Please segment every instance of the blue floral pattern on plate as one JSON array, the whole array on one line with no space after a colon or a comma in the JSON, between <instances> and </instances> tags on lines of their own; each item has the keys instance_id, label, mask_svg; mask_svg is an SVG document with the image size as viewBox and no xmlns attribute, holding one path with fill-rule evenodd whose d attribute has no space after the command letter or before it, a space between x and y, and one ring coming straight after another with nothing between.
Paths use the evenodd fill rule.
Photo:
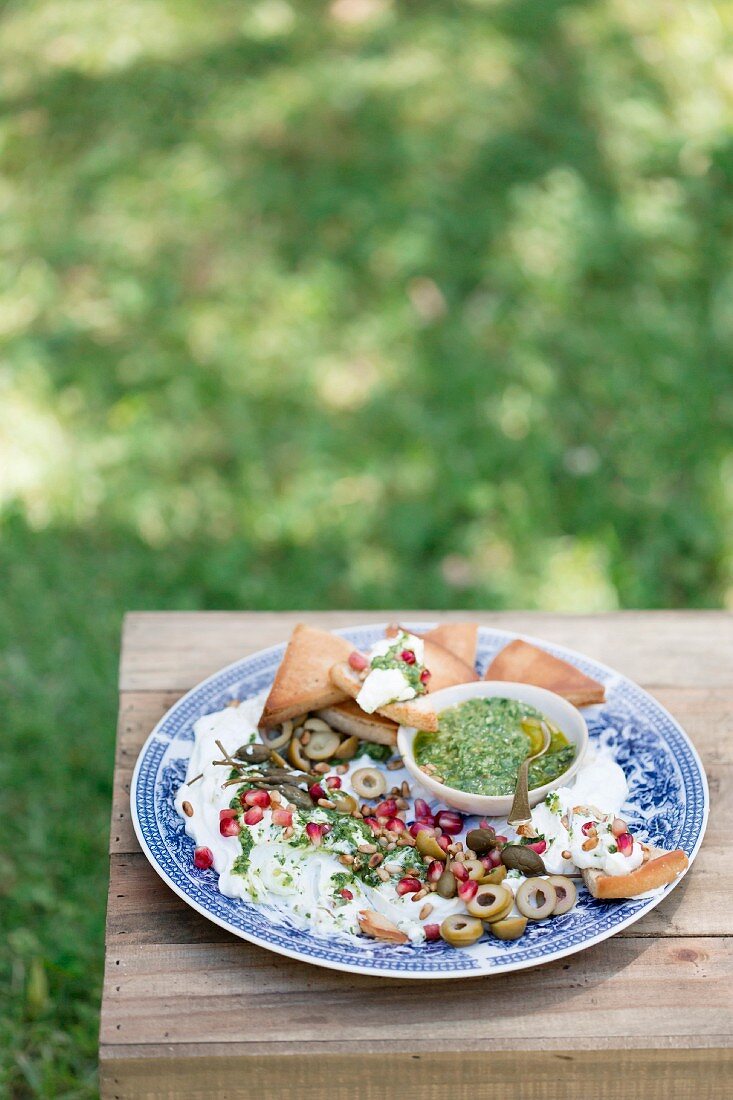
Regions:
<instances>
[{"instance_id":1,"label":"blue floral pattern on plate","mask_svg":"<svg viewBox=\"0 0 733 1100\"><path fill-rule=\"evenodd\" d=\"M295 927L282 912L221 895L214 870L200 871L193 866L193 845L174 806L175 793L184 780L193 740L193 725L200 716L223 708L231 699L248 699L269 687L285 648L282 644L243 659L217 673L193 689L167 712L141 750L131 784L132 817L140 844L155 869L174 890L196 910L234 934L285 955L318 965L355 972L417 978L472 976L521 968L561 958L607 938L647 913L673 889L676 882L652 898L609 903L598 901L581 889L575 909L549 923L531 924L520 941L483 940L469 949L455 950L443 942L399 947L347 936L327 940ZM606 744L626 774L630 788L629 806L624 811L635 833L664 848L683 848L692 860L702 840L708 815L707 781L700 760L684 732L667 711L637 685L595 661L553 644L536 642L605 684L607 703L584 710L592 742ZM515 636L500 630L480 629L477 666L481 672L496 653ZM383 627L371 625L339 632L363 649L383 634ZM430 629L431 623L413 623L412 630Z\"/></svg>"}]
</instances>

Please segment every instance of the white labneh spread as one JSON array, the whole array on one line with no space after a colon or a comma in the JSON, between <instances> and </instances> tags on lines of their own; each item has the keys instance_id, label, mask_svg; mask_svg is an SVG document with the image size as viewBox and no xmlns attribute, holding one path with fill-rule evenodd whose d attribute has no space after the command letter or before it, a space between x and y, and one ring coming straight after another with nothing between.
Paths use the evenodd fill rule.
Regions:
<instances>
[{"instance_id":1,"label":"white labneh spread","mask_svg":"<svg viewBox=\"0 0 733 1100\"><path fill-rule=\"evenodd\" d=\"M402 667L376 668L370 667L356 701L365 713L372 713L377 709L391 703L407 701L416 697L418 693L403 672ZM416 665L422 666L424 658L424 640L403 630L396 637L381 639L372 646L368 654L370 666L376 657L385 657L392 651L410 650L414 655Z\"/></svg>"},{"instance_id":2,"label":"white labneh spread","mask_svg":"<svg viewBox=\"0 0 733 1100\"><path fill-rule=\"evenodd\" d=\"M620 853L616 837L611 832L613 823L628 795L628 786L622 769L608 755L590 750L590 755L577 774L575 781L571 786L558 788L532 811L532 823L538 834L542 834L548 846L542 855L548 874L572 874L578 869L594 868L608 875L626 874L636 869L643 862L643 850L636 840L629 854ZM594 847L589 846L589 839L598 840Z\"/></svg>"},{"instance_id":3,"label":"white labneh spread","mask_svg":"<svg viewBox=\"0 0 733 1100\"><path fill-rule=\"evenodd\" d=\"M416 944L425 939L423 924L439 923L449 914L466 911L460 898L445 899L433 892L418 901L397 894L396 885L418 856L412 847L399 847L385 854L383 866L391 875L389 882L366 883L338 858L339 854L352 854L364 838L357 831L366 826L345 814L332 828L325 844L313 845L305 831L306 821L327 824L330 816L316 805L304 815L292 813L292 832L285 838L283 827L274 823L271 809L264 809L262 819L229 837L220 833L220 811L227 810L240 789L236 784L224 787L230 769L212 762L222 758L217 739L230 754L257 739L256 725L263 705L259 697L198 719L194 726L195 742L185 781L174 801L196 846L208 848L213 856L213 868L219 875L219 888L224 895L254 902L286 915L295 925L322 936L359 935L358 912L367 909L382 913ZM611 826L629 792L622 769L607 754L592 751L570 787L560 788L532 811L532 824L548 845L542 856L548 874L577 874L577 868L593 867L612 875L632 871L642 863L642 847L635 841L629 854L620 853ZM347 772L340 776L343 791L356 796L349 779L356 769L375 766L366 753L350 763ZM503 884L514 892L525 879L518 871L510 871ZM599 843L590 851L584 849L584 826L594 829ZM389 777L398 786L408 773L391 770ZM419 660L422 656L420 639L409 638ZM412 782L412 797L430 797ZM421 920L419 914L428 901L432 911ZM358 941L366 946L370 941L360 936ZM183 810L184 801L189 803L187 815Z\"/></svg>"},{"instance_id":4,"label":"white labneh spread","mask_svg":"<svg viewBox=\"0 0 733 1100\"><path fill-rule=\"evenodd\" d=\"M187 780L203 773L203 777L189 786L185 782L176 794L176 809L184 816L186 831L198 846L208 847L213 854L213 867L219 874L219 888L226 896L243 898L287 913L294 924L318 935L359 934L358 911L372 909L385 915L416 944L424 939L423 924L442 921L448 914L464 910L459 899L444 899L434 894L415 902L409 895L397 896L395 886L415 855L411 847L399 848L385 857L384 866L393 873L393 878L377 887L365 884L337 859L339 848L345 853L354 851L347 838L329 837L329 844L335 851L313 846L304 834L304 824L297 813L293 815L293 835L285 842L282 828L272 824L272 810L266 809L260 823L245 827L253 837L246 868L242 873L234 867L244 850L239 835L223 837L219 827L219 811L228 808L238 786L221 787L228 776L228 768L211 763L222 756L215 743L218 739L230 754L243 744L256 739L256 723L262 711L262 699L255 699L199 719L194 725L195 745L188 767ZM349 779L352 771L375 764L366 754L351 762L348 773L341 776L342 790L354 795ZM327 813L315 808L307 815L312 822L328 821ZM417 916L428 899L433 908L429 917L422 921ZM193 815L183 815L182 802L189 801ZM345 881L353 899L344 898L341 892ZM394 771L390 775L398 785L403 775ZM344 818L343 829L348 829L350 819Z\"/></svg>"}]
</instances>

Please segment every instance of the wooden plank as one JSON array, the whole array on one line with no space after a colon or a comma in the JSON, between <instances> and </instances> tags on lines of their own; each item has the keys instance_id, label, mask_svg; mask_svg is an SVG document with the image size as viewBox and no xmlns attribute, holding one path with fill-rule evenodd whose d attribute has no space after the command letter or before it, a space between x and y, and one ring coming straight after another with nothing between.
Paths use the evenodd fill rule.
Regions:
<instances>
[{"instance_id":1,"label":"wooden plank","mask_svg":"<svg viewBox=\"0 0 733 1100\"><path fill-rule=\"evenodd\" d=\"M316 1066L311 1058L284 1055L273 1068L270 1057L239 1054L229 1046L182 1057L165 1047L146 1052L136 1048L135 1056L125 1058L116 1047L103 1047L101 1061L101 1095L108 1100L209 1100L213 1097L247 1100L262 1087L270 1100L324 1100L404 1100L405 1096L418 1096L423 1100L474 1100L503 1095L516 1100L650 1100L727 1100L733 1059L730 1050L640 1050L523 1052L519 1066L516 1053L487 1047L483 1052L450 1053L412 1050L397 1054L379 1053L379 1072L374 1072L369 1049L320 1055Z\"/></svg>"},{"instance_id":2,"label":"wooden plank","mask_svg":"<svg viewBox=\"0 0 733 1100\"><path fill-rule=\"evenodd\" d=\"M125 618L120 669L120 690L186 690L223 666L255 650L286 640L295 622L306 621L331 629L354 624L388 620L443 621L469 618L488 626L529 634L569 646L598 659L645 684L669 686L694 683L697 687L724 687L729 684L733 641L733 614L726 612L619 612L602 615L561 615L537 612L357 611L327 612L136 612Z\"/></svg>"},{"instance_id":3,"label":"wooden plank","mask_svg":"<svg viewBox=\"0 0 733 1100\"><path fill-rule=\"evenodd\" d=\"M117 1045L247 1042L254 1054L338 1052L367 1042L380 1051L457 1051L513 1049L594 1049L629 1047L731 1047L733 996L733 940L729 938L690 938L667 940L616 937L589 950L541 968L461 982L416 983L335 972L286 959L244 943L131 946L115 947L107 961L100 1041Z\"/></svg>"},{"instance_id":4,"label":"wooden plank","mask_svg":"<svg viewBox=\"0 0 733 1100\"><path fill-rule=\"evenodd\" d=\"M733 738L728 734L733 727L733 690L677 688L656 689L655 695L685 728L702 757L710 778L714 824L723 816L727 833L733 831L733 800L723 796L732 792L723 772L719 777L714 770L717 763L733 765ZM130 819L129 808L130 781L137 756L147 736L160 718L179 696L179 692L135 692L122 695L118 725L117 762L113 792L112 825L110 836L110 852L125 853L139 850Z\"/></svg>"}]
</instances>

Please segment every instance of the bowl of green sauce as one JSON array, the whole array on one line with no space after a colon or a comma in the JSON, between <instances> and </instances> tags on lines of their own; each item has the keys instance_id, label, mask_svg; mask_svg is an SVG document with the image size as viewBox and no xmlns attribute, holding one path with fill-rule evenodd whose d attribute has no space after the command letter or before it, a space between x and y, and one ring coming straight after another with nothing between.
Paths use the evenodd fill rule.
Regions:
<instances>
[{"instance_id":1,"label":"bowl of green sauce","mask_svg":"<svg viewBox=\"0 0 733 1100\"><path fill-rule=\"evenodd\" d=\"M428 697L439 716L439 730L434 733L401 726L398 732L398 747L406 767L417 781L445 803L465 812L487 816L504 816L510 812L518 769L522 761L542 746L545 727L550 733L549 749L529 767L529 797L532 807L542 801L550 791L569 782L581 764L588 742L587 726L579 710L556 693L527 684L497 681L481 681L444 689Z\"/></svg>"}]
</instances>

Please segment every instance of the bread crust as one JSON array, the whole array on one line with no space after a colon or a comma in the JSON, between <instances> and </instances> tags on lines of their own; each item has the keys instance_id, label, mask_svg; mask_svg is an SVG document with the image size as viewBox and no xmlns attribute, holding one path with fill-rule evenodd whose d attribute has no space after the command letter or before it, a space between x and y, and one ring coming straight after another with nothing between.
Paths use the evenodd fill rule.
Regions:
<instances>
[{"instance_id":1,"label":"bread crust","mask_svg":"<svg viewBox=\"0 0 733 1100\"><path fill-rule=\"evenodd\" d=\"M395 746L397 741L397 725L392 721L377 714L366 714L353 699L349 698L344 702L318 710L317 715L338 731L365 741L391 746Z\"/></svg>"},{"instance_id":2,"label":"bread crust","mask_svg":"<svg viewBox=\"0 0 733 1100\"><path fill-rule=\"evenodd\" d=\"M429 709L429 696L423 695L414 700L391 704L377 709L377 713L394 721L399 724L434 732L438 730L438 718L436 713ZM338 663L331 668L331 677L335 685L355 699L361 689L362 682L354 670L346 663Z\"/></svg>"},{"instance_id":3,"label":"bread crust","mask_svg":"<svg viewBox=\"0 0 733 1100\"><path fill-rule=\"evenodd\" d=\"M289 718L341 702L348 698L347 693L337 688L329 675L330 669L335 662L346 660L355 647L345 639L331 633L299 623L293 631L258 723L260 729L272 728Z\"/></svg>"},{"instance_id":4,"label":"bread crust","mask_svg":"<svg viewBox=\"0 0 733 1100\"><path fill-rule=\"evenodd\" d=\"M607 875L595 869L583 869L582 876L586 887L594 897L604 900L631 898L670 883L683 871L687 868L689 861L685 852L680 849L669 851L650 847L650 858L634 871L618 876Z\"/></svg>"},{"instance_id":5,"label":"bread crust","mask_svg":"<svg viewBox=\"0 0 733 1100\"><path fill-rule=\"evenodd\" d=\"M521 639L515 639L500 651L488 666L484 676L484 680L516 681L548 689L560 695L577 707L587 706L605 701L605 688L601 683L586 675L567 662L556 657L544 650Z\"/></svg>"}]
</instances>

